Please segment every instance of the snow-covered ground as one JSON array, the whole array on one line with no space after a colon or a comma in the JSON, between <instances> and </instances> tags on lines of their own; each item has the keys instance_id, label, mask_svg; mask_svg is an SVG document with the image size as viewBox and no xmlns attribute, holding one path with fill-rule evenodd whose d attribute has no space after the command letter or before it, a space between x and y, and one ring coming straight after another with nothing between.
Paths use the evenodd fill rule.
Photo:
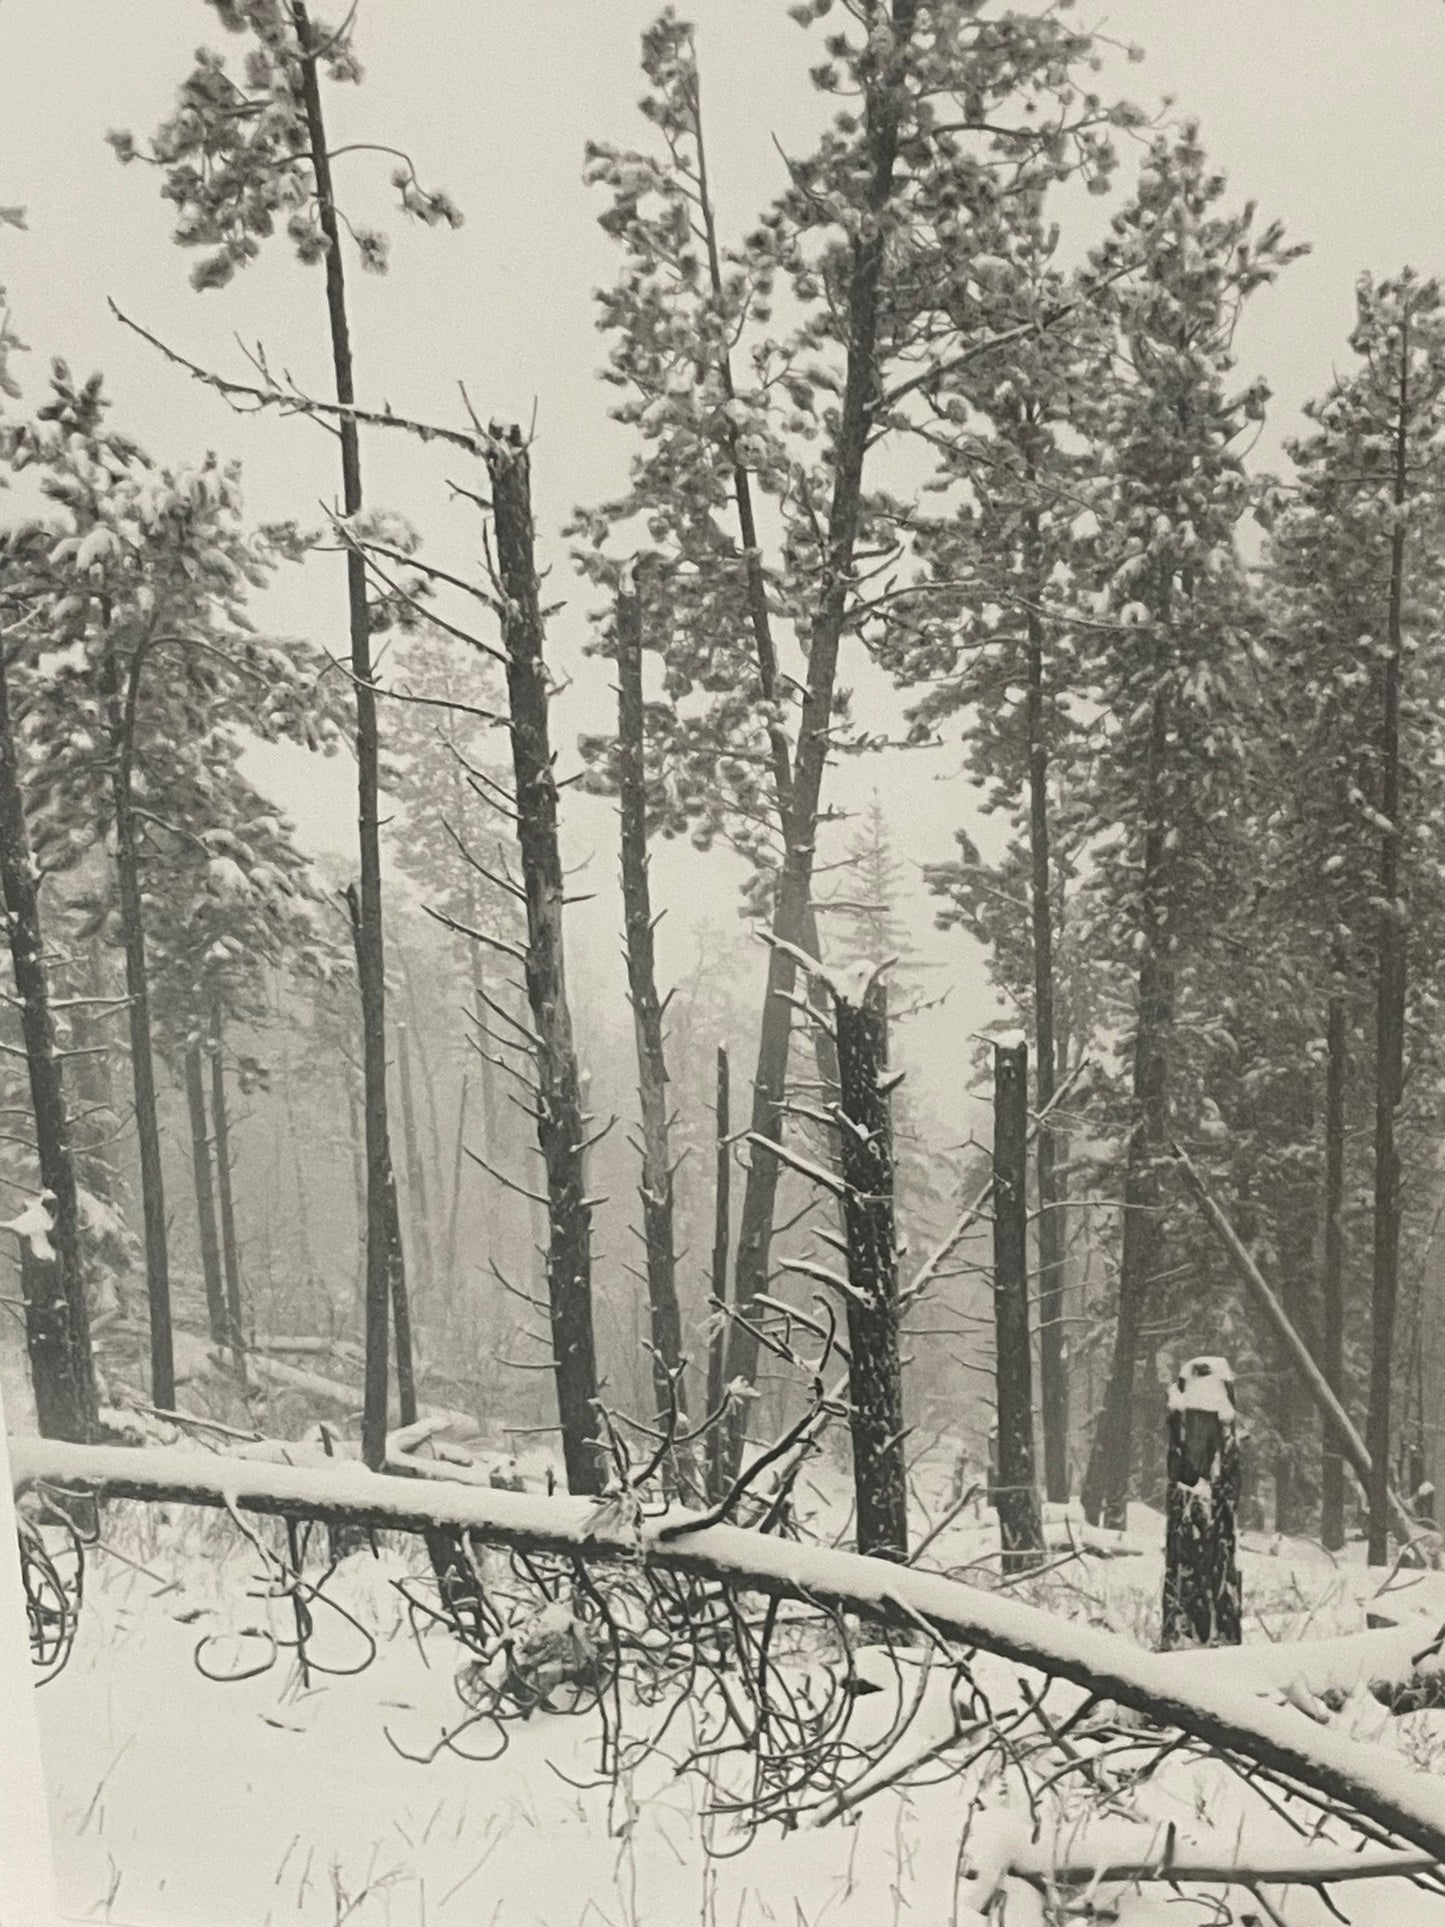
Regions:
<instances>
[{"instance_id":1,"label":"snow-covered ground","mask_svg":"<svg viewBox=\"0 0 1445 1927\"><path fill-rule=\"evenodd\" d=\"M686 1728L615 1788L599 1782L597 1720L541 1714L511 1724L501 1757L471 1761L445 1749L424 1766L403 1755L428 1753L460 1714L453 1680L460 1654L447 1632L413 1626L393 1582L407 1575L409 1554L353 1555L326 1590L377 1643L373 1659L359 1626L321 1604L309 1652L320 1670L303 1686L288 1650L291 1606L256 1596L257 1555L224 1514L115 1506L102 1550L91 1553L80 1633L68 1667L39 1697L62 1901L77 1917L159 1927L251 1927L287 1922L364 1927L682 1927L822 1927L965 1927L976 1920L967 1873L1032 1825L1020 1788L1007 1775L959 1779L927 1768L907 1790L884 1789L829 1825L738 1836L703 1815L709 1793L699 1775L673 1772ZM1244 1555L1247 1638L1263 1646L1358 1630L1380 1577L1305 1544L1250 1539ZM1185 1841L1200 1831L1286 1847L1298 1837L1214 1761L1177 1761L1116 1803L1116 1815ZM1036 1599L1149 1643L1157 1625L1160 1523L1140 1509L1130 1523L1141 1553L1073 1558L1032 1587ZM1136 1927L1269 1916L1239 1893L1232 1913L1157 1884L1095 1895L1096 1915ZM1337 1718L1430 1771L1445 1769L1445 1714L1393 1718L1361 1694ZM1445 1903L1394 1879L1335 1888L1334 1903L1362 1926L1445 1924ZM1445 1579L1434 1573L1398 1577L1388 1607L1445 1620ZM992 1522L969 1518L949 1528L932 1550L952 1567L987 1553ZM1271 1887L1268 1902L1291 1927L1331 1918L1316 1894ZM855 1701L859 1740L884 1731L897 1702L885 1692ZM914 1747L947 1728L941 1678L909 1734ZM1017 1698L1009 1668L985 1661L980 1677L996 1709ZM1016 1889L1002 1919L1046 1918ZM1200 1668L1229 1662L1203 1655L1180 1663Z\"/></svg>"}]
</instances>

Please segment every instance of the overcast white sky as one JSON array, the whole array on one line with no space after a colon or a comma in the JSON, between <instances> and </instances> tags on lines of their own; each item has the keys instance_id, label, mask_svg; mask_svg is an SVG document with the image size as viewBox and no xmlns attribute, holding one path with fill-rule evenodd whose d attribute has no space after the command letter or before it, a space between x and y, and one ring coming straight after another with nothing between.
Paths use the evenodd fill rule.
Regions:
<instances>
[{"instance_id":1,"label":"overcast white sky","mask_svg":"<svg viewBox=\"0 0 1445 1927\"><path fill-rule=\"evenodd\" d=\"M454 413L457 377L485 413L537 420L535 467L544 552L567 572L556 528L572 504L606 494L622 480L626 441L608 422L590 294L615 265L580 173L585 138L636 139L637 34L655 9L639 0L360 0L358 47L369 71L364 87L332 95L334 135L391 141L412 151L424 179L447 186L468 217L456 236L393 221L393 272L383 281L353 275L358 376L362 398L442 420ZM239 421L110 320L106 296L210 366L239 368L233 333L265 342L275 362L324 393L327 362L317 275L293 264L282 241L223 293L193 296L152 175L118 166L101 138L109 126L148 132L161 117L197 43L229 41L202 0L0 0L0 201L28 206L29 233L0 230L0 272L39 379L49 354L106 370L118 420L164 460L190 460L210 444L243 457L255 514L313 519L336 491L332 444L307 424ZM1147 107L1166 94L1202 121L1208 145L1236 189L1314 250L1254 304L1237 342L1243 369L1266 374L1278 398L1267 446L1275 446L1343 353L1358 272L1445 266L1445 7L1440 0L1117 0L1076 14L1147 51L1142 66L1119 68L1120 86ZM819 108L805 75L809 44L778 0L701 0L687 11L698 24L717 193L723 220L741 225L775 188L780 165L771 140L802 147ZM941 857L972 807L947 754L846 771L840 796L879 782L913 859ZM395 438L368 448L368 492L466 553L468 524L442 509L446 463ZM940 1094L960 1087L967 1031L989 1008L977 957L956 937L926 939L959 979L951 1009L923 1022L930 1079ZM673 848L657 859L658 892L676 904L664 966L681 969L690 910L730 917L734 877L723 862ZM350 767L270 764L281 799L317 845L349 849ZM574 858L593 848L598 902L577 914L576 944L611 970L616 947L611 826L601 805L578 801L569 828ZM325 568L293 580L266 620L342 644L343 621ZM361 218L383 217L390 203L385 162L360 156L341 163L346 201ZM570 611L554 627L554 655L568 668L583 625ZM597 694L584 675L559 718L564 739Z\"/></svg>"}]
</instances>

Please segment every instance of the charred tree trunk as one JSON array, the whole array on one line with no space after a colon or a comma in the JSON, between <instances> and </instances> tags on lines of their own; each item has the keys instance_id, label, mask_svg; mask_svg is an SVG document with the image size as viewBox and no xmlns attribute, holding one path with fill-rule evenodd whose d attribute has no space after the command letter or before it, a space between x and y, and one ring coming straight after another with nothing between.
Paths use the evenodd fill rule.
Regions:
<instances>
[{"instance_id":1,"label":"charred tree trunk","mask_svg":"<svg viewBox=\"0 0 1445 1927\"><path fill-rule=\"evenodd\" d=\"M1346 1105L1348 1070L1348 1005L1343 987L1335 986L1328 1004L1324 1173L1322 1293L1323 1350L1321 1364L1329 1388L1343 1408L1347 1401L1344 1364L1344 1225ZM1327 1550L1339 1551L1345 1543L1345 1461L1335 1434L1325 1427L1321 1485L1321 1539Z\"/></svg>"},{"instance_id":2,"label":"charred tree trunk","mask_svg":"<svg viewBox=\"0 0 1445 1927\"><path fill-rule=\"evenodd\" d=\"M999 1520L1004 1573L1017 1572L1040 1562L1043 1546L1042 1520L1036 1479L1027 1249L1028 1091L1026 1044L995 1045L993 1191L994 1223L994 1314L996 1349L997 1465L994 1498Z\"/></svg>"},{"instance_id":3,"label":"charred tree trunk","mask_svg":"<svg viewBox=\"0 0 1445 1927\"><path fill-rule=\"evenodd\" d=\"M111 781L117 886L125 966L134 1107L140 1166L150 1340L152 1402L167 1409L175 1406L175 1379L165 1197L149 1006L149 985L133 789L135 745L146 641L135 638L124 680L108 607L104 615L107 631L104 672L113 759Z\"/></svg>"},{"instance_id":4,"label":"charred tree trunk","mask_svg":"<svg viewBox=\"0 0 1445 1927\"><path fill-rule=\"evenodd\" d=\"M385 970L379 837L378 737L365 564L360 549L349 545L346 556L351 674L355 694L359 859L359 891L352 909L362 1018L364 1117L367 1183L366 1286L365 1311L366 1353L363 1423L363 1458L375 1470L383 1463L387 1422L388 1304L405 1300L405 1278L390 1146L386 1078ZM302 0L292 0L292 15L301 49L300 84L316 192L317 216L325 242L325 284L336 398L344 412L354 404L355 391L340 235L321 100L315 34ZM363 504L358 431L354 416L342 412L337 427L341 458L344 514L354 517Z\"/></svg>"},{"instance_id":5,"label":"charred tree trunk","mask_svg":"<svg viewBox=\"0 0 1445 1927\"><path fill-rule=\"evenodd\" d=\"M1391 548L1386 650L1379 672L1380 719L1378 745L1380 776L1378 811L1382 819L1379 866L1379 915L1376 978L1374 1184L1370 1398L1365 1437L1373 1470L1369 1491L1367 1561L1373 1566L1388 1562L1391 1408L1400 1236L1400 1164L1396 1135L1396 1116L1403 1088L1406 999L1406 942L1401 870L1400 718L1406 542L1403 508L1408 493L1410 338L1403 332L1395 430L1393 499L1397 510Z\"/></svg>"},{"instance_id":6,"label":"charred tree trunk","mask_svg":"<svg viewBox=\"0 0 1445 1927\"><path fill-rule=\"evenodd\" d=\"M215 1160L216 1186L228 1336L238 1371L244 1376L246 1337L238 1242L234 1208L229 1110L225 1082L224 1047L224 1019L219 1003L212 1008L210 1057L211 1071L211 1114Z\"/></svg>"},{"instance_id":7,"label":"charred tree trunk","mask_svg":"<svg viewBox=\"0 0 1445 1927\"><path fill-rule=\"evenodd\" d=\"M1133 1114L1126 1159L1122 1237L1115 1343L1103 1407L1095 1432L1081 1496L1088 1519L1123 1529L1131 1475L1135 1379L1150 1286L1158 1273L1163 1209L1161 1162L1168 1129L1167 1048L1173 1021L1174 979L1170 948L1167 835L1163 790L1169 739L1169 704L1157 679L1152 701L1145 779L1145 826L1139 921L1142 942L1133 1051ZM1156 662L1156 678L1162 675L1163 662Z\"/></svg>"},{"instance_id":8,"label":"charred tree trunk","mask_svg":"<svg viewBox=\"0 0 1445 1927\"><path fill-rule=\"evenodd\" d=\"M184 1075L190 1128L194 1192L197 1212L198 1240L211 1339L220 1346L231 1340L218 1232L210 1134L207 1119L200 1043L194 1040L187 1044L184 1056Z\"/></svg>"},{"instance_id":9,"label":"charred tree trunk","mask_svg":"<svg viewBox=\"0 0 1445 1927\"><path fill-rule=\"evenodd\" d=\"M794 765L779 799L784 849L773 920L774 933L788 945L805 945L823 778L828 758L839 649L849 609L855 550L860 524L864 464L879 400L879 312L885 260L885 211L894 194L902 94L899 72L913 33L917 0L892 0L893 53L887 71L870 85L864 109L869 165L868 207L873 217L853 240L846 278L846 370L833 459L833 481L818 594L808 639L807 672ZM734 1300L742 1316L730 1327L727 1377L751 1383L757 1374L759 1298L767 1294L779 1164L765 1145L780 1142L796 970L792 952L779 944L770 948L751 1104L750 1136L762 1142L748 1158L737 1244ZM744 1442L746 1401L737 1401L727 1414L727 1471L736 1473Z\"/></svg>"},{"instance_id":10,"label":"charred tree trunk","mask_svg":"<svg viewBox=\"0 0 1445 1927\"><path fill-rule=\"evenodd\" d=\"M1168 1413L1168 1492L1161 1646L1166 1650L1241 1644L1241 1584L1236 1545L1236 1520L1241 1474L1232 1373L1224 1359L1197 1357L1184 1366L1170 1393Z\"/></svg>"},{"instance_id":11,"label":"charred tree trunk","mask_svg":"<svg viewBox=\"0 0 1445 1927\"><path fill-rule=\"evenodd\" d=\"M856 1001L835 987L833 996L840 1079L839 1142L849 1289L846 1304L849 1350L849 1415L853 1460L858 1552L903 1561L908 1551L907 1486L900 1347L893 1155L885 989L875 974Z\"/></svg>"},{"instance_id":12,"label":"charred tree trunk","mask_svg":"<svg viewBox=\"0 0 1445 1927\"><path fill-rule=\"evenodd\" d=\"M643 589L640 581L617 595L614 624L618 678L617 776L620 825L620 858L626 961L638 1067L642 1141L641 1197L655 1397L660 1416L665 1420L675 1398L680 1431L686 1429L687 1403L683 1372L682 1327L676 1280L673 1179L662 1002L658 996L649 872L643 681Z\"/></svg>"},{"instance_id":13,"label":"charred tree trunk","mask_svg":"<svg viewBox=\"0 0 1445 1927\"><path fill-rule=\"evenodd\" d=\"M41 1183L47 1199L53 1260L37 1259L28 1240L21 1239L21 1272L28 1350L39 1426L43 1435L83 1443L98 1437L97 1396L79 1230L79 1209L71 1133L42 941L36 868L31 850L9 704L7 671L0 637L0 884L29 1080Z\"/></svg>"},{"instance_id":14,"label":"charred tree trunk","mask_svg":"<svg viewBox=\"0 0 1445 1927\"><path fill-rule=\"evenodd\" d=\"M714 1234L711 1262L710 1318L707 1363L707 1414L719 1414L724 1401L727 1336L727 1291L731 1210L730 1073L727 1046L718 1044L716 1062ZM721 1425L715 1421L707 1435L706 1468L707 1496L714 1502L722 1498L726 1489L725 1462L725 1434Z\"/></svg>"},{"instance_id":15,"label":"charred tree trunk","mask_svg":"<svg viewBox=\"0 0 1445 1927\"><path fill-rule=\"evenodd\" d=\"M1048 795L1049 754L1044 691L1043 626L1036 608L1027 610L1027 698L1030 880L1030 906L1034 987L1035 1106L1040 1117L1036 1155L1038 1206L1039 1334L1045 1493L1052 1503L1068 1500L1069 1391L1063 1310L1064 1280L1064 1229L1055 1135L1047 1116L1055 1095L1058 1059L1055 1028L1053 894ZM1031 579L1038 579L1038 514L1029 516L1024 559Z\"/></svg>"},{"instance_id":16,"label":"charred tree trunk","mask_svg":"<svg viewBox=\"0 0 1445 1927\"><path fill-rule=\"evenodd\" d=\"M558 792L550 744L543 627L535 563L529 457L518 429L496 430L487 458L492 492L497 569L504 600L502 617L519 840L527 923L525 978L533 1028L537 1037L537 1133L546 1175L548 1207L547 1280L560 1427L569 1490L586 1494L601 1491L602 1463L595 1441L597 1382L591 1284L591 1203L585 1184L586 1123L565 978L563 932L564 883L558 833Z\"/></svg>"}]
</instances>

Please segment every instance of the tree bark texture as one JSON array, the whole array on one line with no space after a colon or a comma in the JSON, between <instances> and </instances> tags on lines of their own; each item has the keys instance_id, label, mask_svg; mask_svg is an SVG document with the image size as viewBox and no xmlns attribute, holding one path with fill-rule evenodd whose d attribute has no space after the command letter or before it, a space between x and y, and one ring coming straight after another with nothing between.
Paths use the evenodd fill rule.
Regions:
<instances>
[{"instance_id":1,"label":"tree bark texture","mask_svg":"<svg viewBox=\"0 0 1445 1927\"><path fill-rule=\"evenodd\" d=\"M238 1241L234 1207L229 1111L225 1080L224 1016L218 1003L212 1008L210 1050L211 1084L211 1114L215 1159L215 1172L228 1338L238 1370L243 1374L246 1339Z\"/></svg>"},{"instance_id":2,"label":"tree bark texture","mask_svg":"<svg viewBox=\"0 0 1445 1927\"><path fill-rule=\"evenodd\" d=\"M1345 1143L1349 1040L1348 1007L1344 989L1336 987L1330 995L1327 1016L1322 1286L1322 1369L1330 1390L1343 1408L1347 1396L1344 1361L1344 1263ZM1321 1538L1327 1550L1339 1551L1345 1542L1345 1494L1344 1461L1337 1437L1326 1426L1321 1479Z\"/></svg>"},{"instance_id":3,"label":"tree bark texture","mask_svg":"<svg viewBox=\"0 0 1445 1927\"><path fill-rule=\"evenodd\" d=\"M774 933L786 943L805 947L823 777L828 759L838 657L848 612L861 509L863 472L879 394L878 355L880 301L885 264L883 214L895 191L902 83L895 68L871 84L863 110L869 171L867 205L872 217L851 244L846 301L846 369L835 446L823 568L808 640L808 663L794 763L782 815L784 849L774 913ZM779 1162L764 1146L781 1141L796 967L791 952L776 944L769 955L751 1103L750 1137L764 1141L748 1157L737 1242L734 1298L741 1315L730 1327L727 1377L753 1383L757 1370L759 1297L767 1295ZM905 59L914 27L917 0L892 0L893 61ZM734 1476L743 1452L747 1401L737 1401L727 1416L727 1470Z\"/></svg>"},{"instance_id":4,"label":"tree bark texture","mask_svg":"<svg viewBox=\"0 0 1445 1927\"><path fill-rule=\"evenodd\" d=\"M727 1047L719 1043L716 1055L714 1232L711 1258L710 1321L707 1357L707 1414L718 1415L724 1403L728 1322L726 1313L731 1225L731 1174L730 1069ZM715 1502L722 1498L726 1489L724 1428L715 1421L706 1435L706 1482L708 1498Z\"/></svg>"},{"instance_id":5,"label":"tree bark texture","mask_svg":"<svg viewBox=\"0 0 1445 1927\"><path fill-rule=\"evenodd\" d=\"M857 1001L835 989L833 995L841 1088L837 1107L849 1290L846 1301L849 1348L849 1419L852 1445L858 1551L875 1556L905 1561L908 1547L907 1476L900 1348L893 1154L888 1068L886 994L876 976Z\"/></svg>"},{"instance_id":6,"label":"tree bark texture","mask_svg":"<svg viewBox=\"0 0 1445 1927\"><path fill-rule=\"evenodd\" d=\"M359 862L359 893L353 917L363 1032L363 1100L366 1171L365 1385L362 1429L364 1461L375 1469L381 1463L386 1437L388 1306L405 1298L403 1259L389 1136L386 1052L385 969L379 834L378 736L365 563L359 548L348 546L346 558L351 675L355 694ZM302 0L293 0L292 14L302 52L300 75L319 221L325 241L325 284L336 398L344 411L356 402L339 220L333 189L316 54L317 39ZM358 429L354 417L343 412L338 423L344 514L354 516L363 505Z\"/></svg>"},{"instance_id":7,"label":"tree bark texture","mask_svg":"<svg viewBox=\"0 0 1445 1927\"><path fill-rule=\"evenodd\" d=\"M1395 429L1393 499L1397 511L1391 545L1385 655L1379 666L1379 815L1385 820L1380 832L1376 977L1374 1180L1370 1400L1365 1434L1373 1469L1368 1491L1367 1557L1371 1565L1387 1564L1389 1553L1389 1485L1392 1418L1391 1408L1401 1215L1399 1155L1395 1122L1403 1088L1406 999L1406 931L1401 870L1400 712L1403 659L1403 606L1406 566L1406 530L1402 511L1408 495L1410 399L1410 338L1407 326L1402 332Z\"/></svg>"},{"instance_id":8,"label":"tree bark texture","mask_svg":"<svg viewBox=\"0 0 1445 1927\"><path fill-rule=\"evenodd\" d=\"M1160 1166L1168 1127L1168 1044L1173 1022L1175 986L1170 950L1168 856L1163 790L1170 731L1167 692L1156 684L1152 702L1145 774L1145 827L1138 927L1142 938L1133 1051L1132 1116L1126 1156L1117 1322L1110 1372L1081 1493L1087 1518L1119 1530L1124 1527L1131 1472L1135 1381L1150 1288L1160 1268L1163 1205Z\"/></svg>"},{"instance_id":9,"label":"tree bark texture","mask_svg":"<svg viewBox=\"0 0 1445 1927\"><path fill-rule=\"evenodd\" d=\"M1195 1358L1185 1365L1170 1393L1168 1411L1168 1488L1162 1628L1163 1649L1241 1644L1241 1584L1236 1545L1236 1517L1240 1487L1240 1459L1232 1372L1222 1358Z\"/></svg>"},{"instance_id":10,"label":"tree bark texture","mask_svg":"<svg viewBox=\"0 0 1445 1927\"><path fill-rule=\"evenodd\" d=\"M994 1047L994 1141L993 1166L994 1244L994 1316L996 1355L997 1464L994 1494L1006 1575L1038 1563L1043 1553L1043 1533L1035 1464L1027 1236L1028 1103L1027 1046L1022 1043Z\"/></svg>"},{"instance_id":11,"label":"tree bark texture","mask_svg":"<svg viewBox=\"0 0 1445 1927\"><path fill-rule=\"evenodd\" d=\"M649 873L643 677L644 590L640 582L617 596L614 625L618 679L617 771L625 954L638 1068L642 1142L641 1198L654 1389L658 1413L664 1420L675 1397L680 1430L686 1430L687 1402L683 1374L682 1326L676 1279L673 1166L669 1137L668 1088L662 1006L658 993Z\"/></svg>"},{"instance_id":12,"label":"tree bark texture","mask_svg":"<svg viewBox=\"0 0 1445 1927\"><path fill-rule=\"evenodd\" d=\"M183 1069L190 1129L194 1195L197 1213L198 1241L210 1335L216 1345L228 1343L229 1333L217 1220L211 1146L206 1110L201 1047L198 1041L190 1041L185 1049Z\"/></svg>"},{"instance_id":13,"label":"tree bark texture","mask_svg":"<svg viewBox=\"0 0 1445 1927\"><path fill-rule=\"evenodd\" d=\"M1043 625L1036 608L1027 609L1027 698L1030 882L1030 914L1032 941L1036 1110L1040 1117L1036 1156L1038 1207L1039 1337L1045 1493L1051 1502L1062 1503L1069 1498L1069 1391L1063 1307L1064 1287L1064 1227L1055 1133L1046 1116L1054 1100L1058 1062L1054 1002L1052 866L1048 804L1048 740L1045 711ZM1032 581L1038 578L1038 514L1033 512L1026 536L1026 567Z\"/></svg>"},{"instance_id":14,"label":"tree bark texture","mask_svg":"<svg viewBox=\"0 0 1445 1927\"><path fill-rule=\"evenodd\" d=\"M27 1341L39 1426L43 1435L84 1443L98 1435L97 1397L79 1228L79 1209L71 1131L43 948L36 867L31 849L9 703L6 667L0 645L0 883L31 1096L41 1184L47 1196L54 1261L36 1260L25 1239L21 1241L21 1269Z\"/></svg>"},{"instance_id":15,"label":"tree bark texture","mask_svg":"<svg viewBox=\"0 0 1445 1927\"><path fill-rule=\"evenodd\" d=\"M126 672L123 679L118 646L107 609L104 672L113 759L111 777L117 887L124 954L133 1096L141 1181L153 1403L168 1409L175 1406L175 1375L165 1195L149 1006L149 983L133 787L135 746L146 639L134 636Z\"/></svg>"},{"instance_id":16,"label":"tree bark texture","mask_svg":"<svg viewBox=\"0 0 1445 1927\"><path fill-rule=\"evenodd\" d=\"M537 1046L537 1133L545 1170L548 1205L547 1282L562 1447L569 1490L592 1494L601 1490L602 1461L595 1443L597 1380L591 1284L591 1211L585 1179L586 1122L565 977L563 930L564 882L558 832L558 791L550 743L543 626L536 571L528 453L518 429L496 430L487 458L492 494L497 570L501 591L514 782L527 928L524 975Z\"/></svg>"}]
</instances>

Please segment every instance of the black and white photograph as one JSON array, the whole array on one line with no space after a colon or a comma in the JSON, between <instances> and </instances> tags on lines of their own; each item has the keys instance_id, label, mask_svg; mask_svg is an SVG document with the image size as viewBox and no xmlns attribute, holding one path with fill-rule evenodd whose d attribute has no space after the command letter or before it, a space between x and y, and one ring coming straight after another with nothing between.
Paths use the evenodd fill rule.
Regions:
<instances>
[{"instance_id":1,"label":"black and white photograph","mask_svg":"<svg viewBox=\"0 0 1445 1927\"><path fill-rule=\"evenodd\" d=\"M0 1927L1445 1927L1445 4L1422 0L0 0Z\"/></svg>"}]
</instances>

